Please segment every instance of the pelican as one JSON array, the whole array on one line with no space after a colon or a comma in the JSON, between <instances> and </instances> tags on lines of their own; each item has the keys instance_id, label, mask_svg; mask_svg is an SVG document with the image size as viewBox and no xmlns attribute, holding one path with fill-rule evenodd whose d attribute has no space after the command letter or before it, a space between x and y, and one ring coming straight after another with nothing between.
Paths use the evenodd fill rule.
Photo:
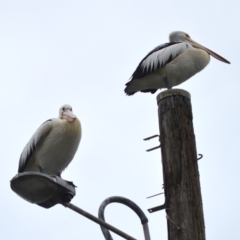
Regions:
<instances>
[{"instance_id":1,"label":"pelican","mask_svg":"<svg viewBox=\"0 0 240 240\"><path fill-rule=\"evenodd\" d=\"M72 111L72 107L66 104L61 107L59 111L59 118L53 118L46 121L38 128L23 150L23 151L20 157L18 173L32 171L41 172L50 175L56 175L61 176L62 171L67 167L72 160L78 148L81 137L81 126L80 122L77 118Z\"/></svg>"},{"instance_id":2,"label":"pelican","mask_svg":"<svg viewBox=\"0 0 240 240\"><path fill-rule=\"evenodd\" d=\"M210 55L219 60L220 61L230 64L230 62L214 52L192 40L188 34L180 31L175 31L170 34L169 38L170 42L160 45L155 48L144 57L130 78L130 82L126 83L125 93L128 95L132 95L139 91L155 93L157 89L166 88L170 89L174 86L178 85L187 80L197 73L204 69L210 61Z\"/></svg>"}]
</instances>

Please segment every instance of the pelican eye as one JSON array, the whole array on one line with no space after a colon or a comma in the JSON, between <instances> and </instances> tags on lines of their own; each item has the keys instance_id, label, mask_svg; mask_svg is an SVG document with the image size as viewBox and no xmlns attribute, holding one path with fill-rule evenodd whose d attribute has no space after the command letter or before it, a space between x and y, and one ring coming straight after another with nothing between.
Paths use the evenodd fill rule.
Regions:
<instances>
[{"instance_id":1,"label":"pelican eye","mask_svg":"<svg viewBox=\"0 0 240 240\"><path fill-rule=\"evenodd\" d=\"M62 110L65 111L65 107L63 107Z\"/></svg>"},{"instance_id":2,"label":"pelican eye","mask_svg":"<svg viewBox=\"0 0 240 240\"><path fill-rule=\"evenodd\" d=\"M186 37L190 38L191 37L187 34L186 33Z\"/></svg>"}]
</instances>

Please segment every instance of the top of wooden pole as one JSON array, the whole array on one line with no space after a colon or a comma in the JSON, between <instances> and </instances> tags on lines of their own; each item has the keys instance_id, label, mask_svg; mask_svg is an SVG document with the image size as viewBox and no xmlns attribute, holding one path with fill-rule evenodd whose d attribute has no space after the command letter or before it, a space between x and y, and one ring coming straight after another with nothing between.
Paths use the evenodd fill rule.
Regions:
<instances>
[{"instance_id":1,"label":"top of wooden pole","mask_svg":"<svg viewBox=\"0 0 240 240\"><path fill-rule=\"evenodd\" d=\"M190 93L182 89L168 89L170 90L166 90L161 92L157 95L157 103L164 98L171 96L178 95L183 96L187 98L191 99L191 97Z\"/></svg>"}]
</instances>

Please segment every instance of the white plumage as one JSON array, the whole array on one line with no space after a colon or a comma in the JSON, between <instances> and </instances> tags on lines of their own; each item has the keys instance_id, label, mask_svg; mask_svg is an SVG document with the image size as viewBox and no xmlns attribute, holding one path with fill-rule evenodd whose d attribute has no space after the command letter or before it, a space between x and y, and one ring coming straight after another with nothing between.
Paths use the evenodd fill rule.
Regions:
<instances>
[{"instance_id":1,"label":"white plumage","mask_svg":"<svg viewBox=\"0 0 240 240\"><path fill-rule=\"evenodd\" d=\"M33 171L42 172L51 175L59 175L60 177L61 172L65 169L72 160L78 148L81 137L81 126L80 122L77 117L73 114L71 105L65 105L60 108L59 113L59 118L55 118L48 120L41 125L34 134L25 147L20 157L18 173L23 172Z\"/></svg>"},{"instance_id":2,"label":"white plumage","mask_svg":"<svg viewBox=\"0 0 240 240\"><path fill-rule=\"evenodd\" d=\"M166 88L170 89L174 86L178 85L187 80L206 67L210 60L210 55L223 62L230 63L230 62L212 51L192 40L189 35L183 32L178 31L170 34L170 42L160 45L147 54L142 60L131 77L129 82L126 84L125 93L128 95L132 95L138 91L155 93L157 89Z\"/></svg>"}]
</instances>

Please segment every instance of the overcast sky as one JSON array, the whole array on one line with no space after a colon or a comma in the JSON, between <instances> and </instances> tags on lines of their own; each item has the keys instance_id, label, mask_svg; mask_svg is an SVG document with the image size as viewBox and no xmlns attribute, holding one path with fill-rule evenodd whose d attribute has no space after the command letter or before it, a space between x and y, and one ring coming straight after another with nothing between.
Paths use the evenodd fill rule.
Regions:
<instances>
[{"instance_id":1,"label":"overcast sky","mask_svg":"<svg viewBox=\"0 0 240 240\"><path fill-rule=\"evenodd\" d=\"M47 210L36 205L31 204L18 197L10 188L10 179L17 173L19 157L25 145L35 131L45 120L58 116L59 108L66 103L71 104L74 112L82 122L83 134L79 149L73 161L61 176L78 186L77 193L72 203L97 216L98 209L102 201L111 196L124 196L138 204L147 215L152 240L167 239L165 211L148 214L147 209L164 203L164 195L149 199L145 197L161 192L163 182L160 150L146 154L145 150L158 144L157 139L144 143L143 138L159 133L156 98L159 91L155 95L140 93L128 98L123 92L125 84L142 58L157 45L168 42L169 33L176 30L185 31L195 40L229 60L231 65L226 64L212 58L210 64L201 72L178 87L190 91L194 118L194 126L198 152L204 155L199 166L207 239L230 240L239 240L240 190L240 132L239 123L240 96L239 27L240 23L239 16L240 3L236 0L227 2L221 0L189 1L161 1L151 0L145 1L127 0L75 1L67 0L5 1L1 0L0 5L0 27L1 135L1 172L0 239L13 240L104 239L99 226L85 218L59 205ZM105 215L106 221L140 240L144 239L142 228L138 217L129 209L119 204L112 204L107 207ZM114 235L114 239L123 239Z\"/></svg>"}]
</instances>

